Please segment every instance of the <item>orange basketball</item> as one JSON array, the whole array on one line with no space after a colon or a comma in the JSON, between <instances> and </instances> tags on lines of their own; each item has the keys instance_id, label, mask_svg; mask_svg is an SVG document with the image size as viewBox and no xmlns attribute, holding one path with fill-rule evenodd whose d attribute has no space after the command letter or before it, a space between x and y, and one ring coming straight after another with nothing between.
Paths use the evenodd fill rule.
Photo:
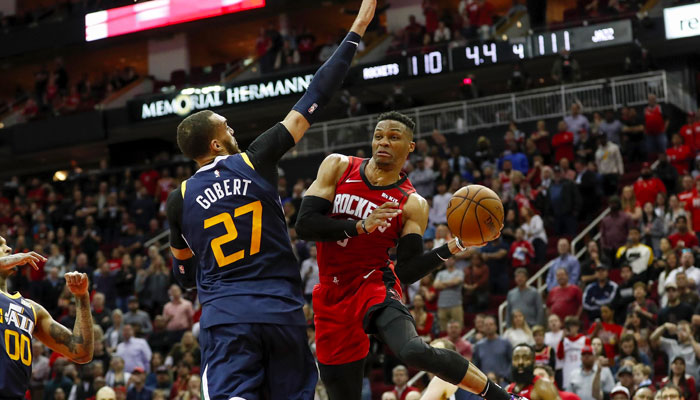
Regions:
<instances>
[{"instance_id":1,"label":"orange basketball","mask_svg":"<svg viewBox=\"0 0 700 400\"><path fill-rule=\"evenodd\" d=\"M448 227L452 234L460 238L465 245L474 246L488 242L498 237L503 226L504 214L504 206L496 193L487 187L479 185L468 185L454 193L447 207L447 221Z\"/></svg>"}]
</instances>

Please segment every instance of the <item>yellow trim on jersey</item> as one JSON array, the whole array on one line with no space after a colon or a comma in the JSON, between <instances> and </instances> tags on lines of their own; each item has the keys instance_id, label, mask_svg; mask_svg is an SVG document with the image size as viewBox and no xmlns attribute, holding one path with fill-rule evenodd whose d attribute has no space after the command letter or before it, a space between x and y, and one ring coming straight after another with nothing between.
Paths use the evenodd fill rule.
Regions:
<instances>
[{"instance_id":1,"label":"yellow trim on jersey","mask_svg":"<svg viewBox=\"0 0 700 400\"><path fill-rule=\"evenodd\" d=\"M184 180L181 184L181 194L184 200L186 188L186 184L187 180Z\"/></svg>"},{"instance_id":2,"label":"yellow trim on jersey","mask_svg":"<svg viewBox=\"0 0 700 400\"><path fill-rule=\"evenodd\" d=\"M13 299L17 299L21 297L21 294L18 292L12 295L5 292L1 290L0 289L0 294L4 295L9 298Z\"/></svg>"},{"instance_id":3,"label":"yellow trim on jersey","mask_svg":"<svg viewBox=\"0 0 700 400\"><path fill-rule=\"evenodd\" d=\"M242 151L241 156L247 165L250 166L251 169L255 170L255 169L247 154L244 151L243 153Z\"/></svg>"},{"instance_id":4,"label":"yellow trim on jersey","mask_svg":"<svg viewBox=\"0 0 700 400\"><path fill-rule=\"evenodd\" d=\"M31 302L27 302L30 306L34 315L34 319L35 325L36 326L37 321L37 317L35 309L32 303ZM33 332L32 333L33 335Z\"/></svg>"},{"instance_id":5,"label":"yellow trim on jersey","mask_svg":"<svg viewBox=\"0 0 700 400\"><path fill-rule=\"evenodd\" d=\"M177 249L171 246L170 248L173 255L176 259L183 261L189 259L193 257L193 252L189 249Z\"/></svg>"}]
</instances>

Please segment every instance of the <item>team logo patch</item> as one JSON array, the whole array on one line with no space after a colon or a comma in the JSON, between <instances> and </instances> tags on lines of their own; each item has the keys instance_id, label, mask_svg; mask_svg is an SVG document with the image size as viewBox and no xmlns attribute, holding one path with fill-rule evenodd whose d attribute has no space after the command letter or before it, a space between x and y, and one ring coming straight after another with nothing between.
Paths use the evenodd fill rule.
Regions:
<instances>
[{"instance_id":1,"label":"team logo patch","mask_svg":"<svg viewBox=\"0 0 700 400\"><path fill-rule=\"evenodd\" d=\"M180 274L184 274L183 275L185 274L185 270L183 265L179 265L179 269L178 267Z\"/></svg>"},{"instance_id":2,"label":"team logo patch","mask_svg":"<svg viewBox=\"0 0 700 400\"><path fill-rule=\"evenodd\" d=\"M214 173L217 178L221 177L220 176L220 172L217 170L215 170Z\"/></svg>"},{"instance_id":3,"label":"team logo patch","mask_svg":"<svg viewBox=\"0 0 700 400\"><path fill-rule=\"evenodd\" d=\"M313 114L318 107L319 106L315 103L313 103L311 107L308 109L308 113L311 114Z\"/></svg>"}]
</instances>

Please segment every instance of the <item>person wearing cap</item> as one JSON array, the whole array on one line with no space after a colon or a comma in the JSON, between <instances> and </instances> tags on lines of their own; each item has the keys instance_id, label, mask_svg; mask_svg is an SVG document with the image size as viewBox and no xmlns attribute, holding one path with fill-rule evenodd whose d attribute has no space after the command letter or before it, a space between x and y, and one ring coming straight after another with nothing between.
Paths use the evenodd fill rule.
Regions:
<instances>
[{"instance_id":1,"label":"person wearing cap","mask_svg":"<svg viewBox=\"0 0 700 400\"><path fill-rule=\"evenodd\" d=\"M137 297L132 295L128 299L128 307L129 311L123 315L124 324L136 325L140 328L138 332L141 336L148 337L152 333L153 329L150 316L144 311L139 309L139 301Z\"/></svg>"},{"instance_id":2,"label":"person wearing cap","mask_svg":"<svg viewBox=\"0 0 700 400\"><path fill-rule=\"evenodd\" d=\"M629 391L634 390L634 377L633 368L629 366L625 365L620 368L617 372L616 376L618 381L616 386L622 386L628 390L628 399L629 397ZM611 399L613 393L611 391Z\"/></svg>"},{"instance_id":3,"label":"person wearing cap","mask_svg":"<svg viewBox=\"0 0 700 400\"><path fill-rule=\"evenodd\" d=\"M676 281L667 279L665 285L665 290L667 298L667 305L661 309L658 315L658 322L660 326L667 322L676 323L680 321L691 321L693 314L693 307L690 305L681 301L681 300Z\"/></svg>"},{"instance_id":4,"label":"person wearing cap","mask_svg":"<svg viewBox=\"0 0 700 400\"><path fill-rule=\"evenodd\" d=\"M590 345L585 345L580 352L581 362L580 367L571 372L568 383L564 388L568 391L577 394L583 400L602 400L606 398L606 394L611 392L615 383L612 373L607 366L607 359L604 357L596 358Z\"/></svg>"},{"instance_id":5,"label":"person wearing cap","mask_svg":"<svg viewBox=\"0 0 700 400\"><path fill-rule=\"evenodd\" d=\"M627 387L620 385L616 385L611 391L609 396L610 400L630 400L630 391Z\"/></svg>"},{"instance_id":6,"label":"person wearing cap","mask_svg":"<svg viewBox=\"0 0 700 400\"><path fill-rule=\"evenodd\" d=\"M679 175L685 175L689 173L689 168L691 160L694 158L694 154L687 145L683 144L683 138L677 133L672 136L672 147L665 150L669 161L676 169Z\"/></svg>"},{"instance_id":7,"label":"person wearing cap","mask_svg":"<svg viewBox=\"0 0 700 400\"><path fill-rule=\"evenodd\" d=\"M675 324L668 322L660 325L650 336L649 341L653 349L659 349L665 353L669 360L674 360L677 356L681 356L685 360L686 368L686 372L692 375L696 380L700 379L700 364L698 361L700 358L700 345L692 335L690 323L685 320ZM676 335L677 338L664 337L664 333L671 335Z\"/></svg>"},{"instance_id":8,"label":"person wearing cap","mask_svg":"<svg viewBox=\"0 0 700 400\"><path fill-rule=\"evenodd\" d=\"M126 400L151 400L153 391L145 387L145 381L146 377L144 368L140 367L135 367L132 372L130 379L131 385L127 393Z\"/></svg>"},{"instance_id":9,"label":"person wearing cap","mask_svg":"<svg viewBox=\"0 0 700 400\"><path fill-rule=\"evenodd\" d=\"M602 305L611 305L616 297L618 288L617 284L609 279L608 266L604 264L596 266L595 274L597 280L587 285L583 294L583 307L588 313L590 320L594 320L600 317L600 310Z\"/></svg>"},{"instance_id":10,"label":"person wearing cap","mask_svg":"<svg viewBox=\"0 0 700 400\"><path fill-rule=\"evenodd\" d=\"M162 365L156 368L156 386L151 389L158 390L162 390L168 392L170 392L172 385L170 374L167 367L164 365Z\"/></svg>"},{"instance_id":11,"label":"person wearing cap","mask_svg":"<svg viewBox=\"0 0 700 400\"><path fill-rule=\"evenodd\" d=\"M641 238L641 229L637 226L630 227L626 244L622 246L617 250L616 257L619 263L630 266L635 276L638 280L646 281L646 275L647 269L653 262L653 250L648 246L640 242Z\"/></svg>"},{"instance_id":12,"label":"person wearing cap","mask_svg":"<svg viewBox=\"0 0 700 400\"><path fill-rule=\"evenodd\" d=\"M679 355L670 360L669 375L664 378L663 379L660 384L663 386L670 384L677 387L685 399L696 399L697 397L696 382L692 375L686 374L686 364L685 359Z\"/></svg>"},{"instance_id":13,"label":"person wearing cap","mask_svg":"<svg viewBox=\"0 0 700 400\"><path fill-rule=\"evenodd\" d=\"M648 202L654 204L658 193L666 193L667 191L662 181L658 178L652 175L651 166L649 162L644 162L642 165L641 174L635 183L633 187L636 199L642 206Z\"/></svg>"}]
</instances>

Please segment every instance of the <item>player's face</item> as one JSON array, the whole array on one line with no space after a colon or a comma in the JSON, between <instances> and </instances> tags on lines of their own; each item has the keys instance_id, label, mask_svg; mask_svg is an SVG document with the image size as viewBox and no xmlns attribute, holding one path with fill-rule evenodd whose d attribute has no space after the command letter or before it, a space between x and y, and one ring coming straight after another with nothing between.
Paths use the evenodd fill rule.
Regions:
<instances>
[{"instance_id":1,"label":"player's face","mask_svg":"<svg viewBox=\"0 0 700 400\"><path fill-rule=\"evenodd\" d=\"M12 248L8 246L5 238L1 236L0 237L0 256L7 256L12 254ZM17 270L17 266L10 269L0 272L0 275L5 276L9 276L15 274Z\"/></svg>"},{"instance_id":2,"label":"player's face","mask_svg":"<svg viewBox=\"0 0 700 400\"><path fill-rule=\"evenodd\" d=\"M228 126L226 118L217 114L215 114L210 117L216 120L216 126L215 141L222 147L225 154L236 154L241 152L234 137L234 130Z\"/></svg>"},{"instance_id":3,"label":"player's face","mask_svg":"<svg viewBox=\"0 0 700 400\"><path fill-rule=\"evenodd\" d=\"M393 166L398 164L403 165L407 158L409 153L415 149L415 144L411 139L411 135L404 124L400 122L391 120L385 120L378 123L375 129L372 144L372 152L375 163L379 165Z\"/></svg>"}]
</instances>

